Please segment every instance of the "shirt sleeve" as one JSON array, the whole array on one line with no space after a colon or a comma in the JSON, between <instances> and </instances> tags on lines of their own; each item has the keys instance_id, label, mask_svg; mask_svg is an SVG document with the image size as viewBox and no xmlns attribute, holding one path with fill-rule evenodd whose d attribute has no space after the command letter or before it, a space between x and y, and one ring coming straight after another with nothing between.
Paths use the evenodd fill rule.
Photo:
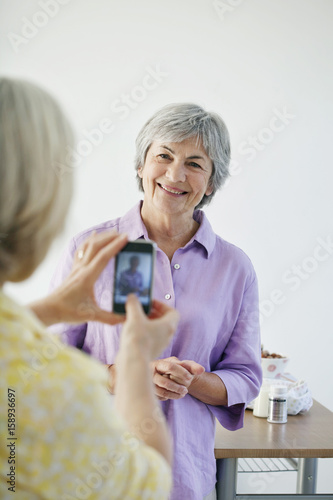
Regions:
<instances>
[{"instance_id":1,"label":"shirt sleeve","mask_svg":"<svg viewBox=\"0 0 333 500\"><path fill-rule=\"evenodd\" d=\"M87 324L85 323L77 325L64 323L60 323L48 328L48 332L58 334L63 342L81 349L83 346L86 334ZM50 293L59 286L70 273L72 269L74 256L77 246L74 237L65 251L64 251L55 271L50 283L49 292Z\"/></svg>"},{"instance_id":2,"label":"shirt sleeve","mask_svg":"<svg viewBox=\"0 0 333 500\"><path fill-rule=\"evenodd\" d=\"M63 499L86 498L90 500L124 499L129 498L136 500L167 500L171 487L171 470L168 464L160 454L140 441L128 432L113 406L112 398L107 394L104 370L98 363L87 358L77 351L64 349L36 376L20 398L22 409L18 422L21 430L20 465L18 472L22 494L26 487L28 492L35 493L30 498Z\"/></svg>"},{"instance_id":3,"label":"shirt sleeve","mask_svg":"<svg viewBox=\"0 0 333 500\"><path fill-rule=\"evenodd\" d=\"M232 334L220 361L215 368L213 372L221 378L227 388L228 406L209 406L214 415L224 427L230 430L235 430L242 427L246 405L258 395L262 381L261 358L261 348L259 318L259 309L258 286L257 280L256 276L245 291L243 297L239 315Z\"/></svg>"}]
</instances>

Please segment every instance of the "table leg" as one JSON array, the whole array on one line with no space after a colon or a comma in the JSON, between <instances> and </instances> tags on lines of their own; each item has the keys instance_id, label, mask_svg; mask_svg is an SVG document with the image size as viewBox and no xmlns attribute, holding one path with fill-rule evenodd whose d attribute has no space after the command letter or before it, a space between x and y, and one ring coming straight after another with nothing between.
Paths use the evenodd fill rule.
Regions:
<instances>
[{"instance_id":1,"label":"table leg","mask_svg":"<svg viewBox=\"0 0 333 500\"><path fill-rule=\"evenodd\" d=\"M217 481L216 486L217 496L217 500L235 500L236 496L237 478L237 471L238 467L237 458L228 458L224 459L217 459Z\"/></svg>"},{"instance_id":2,"label":"table leg","mask_svg":"<svg viewBox=\"0 0 333 500\"><path fill-rule=\"evenodd\" d=\"M315 494L316 492L317 471L318 459L316 458L299 458L298 464L297 483L297 494Z\"/></svg>"}]
</instances>

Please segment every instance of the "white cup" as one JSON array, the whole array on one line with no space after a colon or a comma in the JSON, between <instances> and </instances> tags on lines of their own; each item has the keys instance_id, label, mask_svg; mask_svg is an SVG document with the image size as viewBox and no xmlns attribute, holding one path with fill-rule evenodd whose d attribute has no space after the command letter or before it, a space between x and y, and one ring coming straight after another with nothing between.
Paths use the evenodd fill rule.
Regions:
<instances>
[{"instance_id":1,"label":"white cup","mask_svg":"<svg viewBox=\"0 0 333 500\"><path fill-rule=\"evenodd\" d=\"M264 382L260 390L260 392L254 403L253 415L257 417L266 418L268 417L269 396L270 384L268 384Z\"/></svg>"}]
</instances>

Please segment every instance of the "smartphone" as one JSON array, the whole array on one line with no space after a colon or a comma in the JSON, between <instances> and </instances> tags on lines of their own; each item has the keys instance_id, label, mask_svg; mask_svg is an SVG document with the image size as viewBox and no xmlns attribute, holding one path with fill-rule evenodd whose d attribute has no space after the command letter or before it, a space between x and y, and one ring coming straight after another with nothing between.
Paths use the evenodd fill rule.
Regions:
<instances>
[{"instance_id":1,"label":"smartphone","mask_svg":"<svg viewBox=\"0 0 333 500\"><path fill-rule=\"evenodd\" d=\"M156 244L151 241L142 239L130 242L116 255L115 263L113 295L113 312L118 313L125 313L125 305L128 294L133 293L136 295L141 303L146 314L150 313L152 301L152 290L154 275Z\"/></svg>"}]
</instances>

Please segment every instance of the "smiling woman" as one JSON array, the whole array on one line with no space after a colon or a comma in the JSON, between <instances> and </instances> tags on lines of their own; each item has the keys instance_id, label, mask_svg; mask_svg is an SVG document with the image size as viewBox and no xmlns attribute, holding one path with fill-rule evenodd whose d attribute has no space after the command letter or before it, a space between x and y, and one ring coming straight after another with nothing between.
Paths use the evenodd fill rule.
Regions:
<instances>
[{"instance_id":1,"label":"smiling woman","mask_svg":"<svg viewBox=\"0 0 333 500\"><path fill-rule=\"evenodd\" d=\"M148 151L144 167L139 167L138 174L143 181L143 187L145 194L145 201L148 203L147 189L150 183L154 187L159 187L163 190L174 195L182 197L182 200L186 199L191 217L194 209L201 201L204 195L209 196L212 192L212 187L210 182L210 178L212 173L212 162L201 145L197 143L196 139L190 138L178 143L171 143L168 145L161 144L157 141L153 143ZM157 194L160 192L157 188L157 193L152 194ZM196 162L192 161L196 158Z\"/></svg>"},{"instance_id":2,"label":"smiling woman","mask_svg":"<svg viewBox=\"0 0 333 500\"><path fill-rule=\"evenodd\" d=\"M166 106L157 112L142 128L136 140L136 151L135 166L138 173L145 163L148 152L154 141L159 141L160 146L170 143L179 144L190 138L190 145L199 150L198 156L194 153L187 160L201 159L212 164L211 180L212 192L208 195L204 194L196 208L200 208L209 203L216 192L224 183L229 175L228 168L230 161L230 140L227 128L220 116L215 113L209 113L197 105L189 103L190 104L174 104ZM139 174L138 179L139 189L143 191L143 184ZM174 154L170 146L165 148L172 154ZM203 168L202 162L193 162L198 164Z\"/></svg>"},{"instance_id":3,"label":"smiling woman","mask_svg":"<svg viewBox=\"0 0 333 500\"><path fill-rule=\"evenodd\" d=\"M155 241L157 245L154 296L177 308L181 314L181 319L172 343L152 365L154 387L174 436L174 486L171 499L201 500L214 491L215 479L214 439L215 417L227 428L232 430L241 427L246 404L258 395L261 379L261 365L257 281L251 262L241 250L225 241L214 233L204 213L199 208L209 203L227 178L230 159L229 134L223 121L216 113L209 113L195 104L176 104L163 107L144 125L137 138L135 167L140 190L145 194L143 200L123 217L95 226L75 237L63 258L54 277L52 286L58 285L68 273L76 249L84 238L94 230L98 232L113 228L126 233L130 240L142 238ZM115 390L116 376L120 376L116 362L116 356L119 348L120 326L109 326L88 323L77 326L64 325L60 331L65 341L78 347L107 364L111 375L111 393ZM99 306L107 309L110 305L110 285L113 279L113 261L100 276L96 289Z\"/></svg>"},{"instance_id":4,"label":"smiling woman","mask_svg":"<svg viewBox=\"0 0 333 500\"><path fill-rule=\"evenodd\" d=\"M138 174L142 181L145 197L141 214L152 239L156 241L159 239L159 246L171 259L174 252L178 247L188 242L198 229L199 225L193 218L194 209L201 201L204 196L209 196L212 192L213 188L210 181L213 167L212 162L201 145L195 138L190 138L178 143L161 144L154 141L147 154L144 167L138 168ZM164 245L158 235L167 235Z\"/></svg>"}]
</instances>

